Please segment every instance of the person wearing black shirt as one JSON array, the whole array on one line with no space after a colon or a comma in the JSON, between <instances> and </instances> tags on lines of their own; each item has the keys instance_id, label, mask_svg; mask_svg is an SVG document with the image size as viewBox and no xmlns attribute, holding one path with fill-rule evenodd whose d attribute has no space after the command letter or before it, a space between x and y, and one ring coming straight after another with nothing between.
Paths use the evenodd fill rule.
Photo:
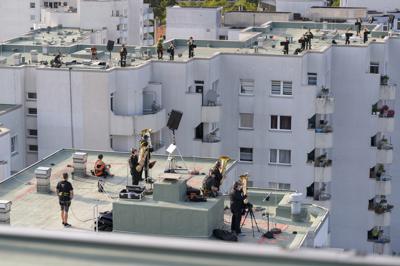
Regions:
<instances>
[{"instance_id":1,"label":"person wearing black shirt","mask_svg":"<svg viewBox=\"0 0 400 266\"><path fill-rule=\"evenodd\" d=\"M289 52L289 41L286 37L286 40L280 43L282 47L283 45L284 47L283 52L284 54L288 54Z\"/></svg>"},{"instance_id":2,"label":"person wearing black shirt","mask_svg":"<svg viewBox=\"0 0 400 266\"><path fill-rule=\"evenodd\" d=\"M151 152L155 151L154 150L149 144L149 140L148 142L149 137L146 135L145 134L142 141L144 142L140 145L146 146L148 150L147 155L145 159L144 166L142 170L143 173L143 169L144 170L145 176L145 180L146 184L150 179L149 178L149 169L151 169L155 163L155 161L151 162L150 163L151 156ZM142 172L140 175L141 176L142 176Z\"/></svg>"},{"instance_id":3,"label":"person wearing black shirt","mask_svg":"<svg viewBox=\"0 0 400 266\"><path fill-rule=\"evenodd\" d=\"M195 57L194 56L194 48L196 48L196 46L194 42L193 37L192 38L191 36L187 42L189 53L189 58Z\"/></svg>"},{"instance_id":4,"label":"person wearing black shirt","mask_svg":"<svg viewBox=\"0 0 400 266\"><path fill-rule=\"evenodd\" d=\"M304 35L297 41L301 44L301 51L304 51L306 48L306 41Z\"/></svg>"},{"instance_id":5,"label":"person wearing black shirt","mask_svg":"<svg viewBox=\"0 0 400 266\"><path fill-rule=\"evenodd\" d=\"M138 158L137 149L132 149L132 153L129 159L129 163L130 171L132 178L132 185L138 185L140 180L141 180L141 172L138 172L136 169L139 163L138 162Z\"/></svg>"},{"instance_id":6,"label":"person wearing black shirt","mask_svg":"<svg viewBox=\"0 0 400 266\"><path fill-rule=\"evenodd\" d=\"M68 227L72 226L68 223L68 213L72 198L73 198L73 189L72 185L68 180L68 173L63 173L63 180L58 183L56 188L57 190L57 194L59 198L59 202L61 209L61 215L62 223L64 227Z\"/></svg>"},{"instance_id":7,"label":"person wearing black shirt","mask_svg":"<svg viewBox=\"0 0 400 266\"><path fill-rule=\"evenodd\" d=\"M218 195L218 190L216 177L213 173L213 169L210 169L209 173L205 178L203 182L203 195L206 197L217 197Z\"/></svg>"},{"instance_id":8,"label":"person wearing black shirt","mask_svg":"<svg viewBox=\"0 0 400 266\"><path fill-rule=\"evenodd\" d=\"M218 189L219 191L222 181L223 177L221 171L220 172L221 162L218 160L215 165L212 169L212 173L215 177L215 185Z\"/></svg>"},{"instance_id":9,"label":"person wearing black shirt","mask_svg":"<svg viewBox=\"0 0 400 266\"><path fill-rule=\"evenodd\" d=\"M242 214L244 209L245 209L245 205L244 201L247 196L243 194L243 192L242 187L243 187L241 182L235 182L233 189L230 195L230 209L232 213L231 227L231 231L237 234L240 234L241 232L240 226Z\"/></svg>"},{"instance_id":10,"label":"person wearing black shirt","mask_svg":"<svg viewBox=\"0 0 400 266\"><path fill-rule=\"evenodd\" d=\"M370 33L371 32L367 29L369 28L365 28L363 34L363 41L364 43L368 42L368 36Z\"/></svg>"},{"instance_id":11,"label":"person wearing black shirt","mask_svg":"<svg viewBox=\"0 0 400 266\"><path fill-rule=\"evenodd\" d=\"M348 45L350 44L350 37L353 36L353 33L352 33L348 31L345 33L345 44Z\"/></svg>"},{"instance_id":12,"label":"person wearing black shirt","mask_svg":"<svg viewBox=\"0 0 400 266\"><path fill-rule=\"evenodd\" d=\"M126 66L127 54L127 50L124 44L122 44L122 46L120 50L120 57L121 67L125 67Z\"/></svg>"},{"instance_id":13,"label":"person wearing black shirt","mask_svg":"<svg viewBox=\"0 0 400 266\"><path fill-rule=\"evenodd\" d=\"M310 28L305 34L306 45L306 49L311 49L311 41L313 38L314 37L311 31L310 32Z\"/></svg>"},{"instance_id":14,"label":"person wearing black shirt","mask_svg":"<svg viewBox=\"0 0 400 266\"><path fill-rule=\"evenodd\" d=\"M361 29L362 25L361 19L357 19L357 21L355 23L357 34L355 35L360 36Z\"/></svg>"}]
</instances>

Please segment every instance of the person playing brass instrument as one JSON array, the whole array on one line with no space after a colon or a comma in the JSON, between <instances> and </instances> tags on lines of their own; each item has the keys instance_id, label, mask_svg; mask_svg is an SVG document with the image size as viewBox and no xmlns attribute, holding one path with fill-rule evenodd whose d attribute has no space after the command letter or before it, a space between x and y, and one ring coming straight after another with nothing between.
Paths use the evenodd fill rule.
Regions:
<instances>
[{"instance_id":1,"label":"person playing brass instrument","mask_svg":"<svg viewBox=\"0 0 400 266\"><path fill-rule=\"evenodd\" d=\"M153 152L153 148L151 144L151 141L150 136L151 130L146 129L142 131L142 139L140 143L139 158L138 164L136 167L137 172L140 172L140 177L142 177L143 169L144 171L146 184L149 180L149 169L150 169L154 166L155 162L156 161L150 162L150 157L151 159L150 153Z\"/></svg>"},{"instance_id":2,"label":"person playing brass instrument","mask_svg":"<svg viewBox=\"0 0 400 266\"><path fill-rule=\"evenodd\" d=\"M203 191L203 195L206 197L216 197L218 196L218 192L217 181L215 174L213 174L214 169L213 168L209 170L209 174L204 178L203 183L202 189Z\"/></svg>"},{"instance_id":3,"label":"person playing brass instrument","mask_svg":"<svg viewBox=\"0 0 400 266\"><path fill-rule=\"evenodd\" d=\"M243 185L240 181L236 181L234 185L231 193L230 194L230 209L232 213L231 227L231 231L237 235L241 234L241 229L240 227L242 214L245 208L245 200L248 196L244 194L243 189Z\"/></svg>"},{"instance_id":4,"label":"person playing brass instrument","mask_svg":"<svg viewBox=\"0 0 400 266\"><path fill-rule=\"evenodd\" d=\"M140 180L141 180L141 176L142 172L141 171L137 171L137 169L136 169L139 163L138 152L137 154L137 149L133 148L132 147L131 157L130 155L129 162L130 171L132 178L132 185L138 185Z\"/></svg>"}]
</instances>

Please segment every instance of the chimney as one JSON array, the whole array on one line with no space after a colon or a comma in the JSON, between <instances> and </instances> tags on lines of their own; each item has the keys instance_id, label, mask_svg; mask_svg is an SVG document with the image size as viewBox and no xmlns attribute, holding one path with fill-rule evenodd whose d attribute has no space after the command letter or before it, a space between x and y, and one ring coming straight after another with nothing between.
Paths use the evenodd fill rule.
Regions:
<instances>
[{"instance_id":1,"label":"chimney","mask_svg":"<svg viewBox=\"0 0 400 266\"><path fill-rule=\"evenodd\" d=\"M73 155L73 161L74 175L84 177L86 176L86 171L87 155L88 157L87 153L81 152L75 152Z\"/></svg>"},{"instance_id":2,"label":"chimney","mask_svg":"<svg viewBox=\"0 0 400 266\"><path fill-rule=\"evenodd\" d=\"M34 172L36 177L37 183L37 192L40 193L50 193L50 184L51 168L49 167L38 167Z\"/></svg>"},{"instance_id":3,"label":"chimney","mask_svg":"<svg viewBox=\"0 0 400 266\"><path fill-rule=\"evenodd\" d=\"M8 200L0 200L0 224L10 224L10 216L11 206L12 202Z\"/></svg>"}]
</instances>

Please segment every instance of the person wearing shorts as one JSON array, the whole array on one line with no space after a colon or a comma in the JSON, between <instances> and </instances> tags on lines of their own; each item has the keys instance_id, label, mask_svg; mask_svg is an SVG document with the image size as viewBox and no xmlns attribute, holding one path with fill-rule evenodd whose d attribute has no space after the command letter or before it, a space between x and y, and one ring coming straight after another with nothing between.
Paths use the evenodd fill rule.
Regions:
<instances>
[{"instance_id":1,"label":"person wearing shorts","mask_svg":"<svg viewBox=\"0 0 400 266\"><path fill-rule=\"evenodd\" d=\"M72 198L73 198L73 189L72 185L68 180L68 173L63 173L63 180L58 183L56 189L57 189L57 193L61 210L61 214L62 224L66 227L71 227L71 226L68 222L68 213Z\"/></svg>"}]
</instances>

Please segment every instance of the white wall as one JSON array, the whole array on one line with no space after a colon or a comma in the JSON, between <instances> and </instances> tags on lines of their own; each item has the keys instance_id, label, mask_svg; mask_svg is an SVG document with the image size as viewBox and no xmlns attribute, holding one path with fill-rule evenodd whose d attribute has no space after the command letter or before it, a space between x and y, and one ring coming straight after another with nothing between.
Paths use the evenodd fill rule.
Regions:
<instances>
[{"instance_id":1,"label":"white wall","mask_svg":"<svg viewBox=\"0 0 400 266\"><path fill-rule=\"evenodd\" d=\"M0 163L0 182L1 182L7 178L11 174L10 161L11 163L10 143L10 134L8 129L3 127L4 126L0 126L0 161L4 161Z\"/></svg>"},{"instance_id":2,"label":"white wall","mask_svg":"<svg viewBox=\"0 0 400 266\"><path fill-rule=\"evenodd\" d=\"M315 6L326 6L326 1L324 0L276 0L276 11L279 12L286 12L299 13L303 16L305 16L309 8Z\"/></svg>"},{"instance_id":3,"label":"white wall","mask_svg":"<svg viewBox=\"0 0 400 266\"><path fill-rule=\"evenodd\" d=\"M187 39L191 36L195 39L204 39L213 40L218 39L219 34L218 30L221 25L221 8L183 8L174 6L167 9L166 35L167 39Z\"/></svg>"},{"instance_id":4,"label":"white wall","mask_svg":"<svg viewBox=\"0 0 400 266\"><path fill-rule=\"evenodd\" d=\"M9 130L9 138L16 136L17 138L17 149L15 153L11 154L11 158L9 162L10 164L10 170L13 172L23 169L25 166L25 158L26 152L25 139L26 133L25 135L24 113L24 109L20 106L12 110L1 115L0 116L0 123ZM11 150L10 145L7 148L7 153L10 153Z\"/></svg>"},{"instance_id":5,"label":"white wall","mask_svg":"<svg viewBox=\"0 0 400 266\"><path fill-rule=\"evenodd\" d=\"M80 16L78 13L64 12L57 12L51 9L42 9L41 16L41 22L45 24L46 24L46 26L54 27L60 25L60 24L64 27L75 27L79 28L80 26Z\"/></svg>"},{"instance_id":6,"label":"white wall","mask_svg":"<svg viewBox=\"0 0 400 266\"><path fill-rule=\"evenodd\" d=\"M341 0L341 6L344 7L366 7L370 10L383 11L392 11L396 9L400 9L400 4L398 0L378 0L380 1L374 0Z\"/></svg>"},{"instance_id":7,"label":"white wall","mask_svg":"<svg viewBox=\"0 0 400 266\"><path fill-rule=\"evenodd\" d=\"M13 38L17 37L30 31L31 27L36 23L40 21L40 0L2 0L0 3L0 25L2 25L2 29L0 31L0 42ZM30 8L30 2L35 3L35 8ZM30 19L32 15L34 18Z\"/></svg>"}]
</instances>

